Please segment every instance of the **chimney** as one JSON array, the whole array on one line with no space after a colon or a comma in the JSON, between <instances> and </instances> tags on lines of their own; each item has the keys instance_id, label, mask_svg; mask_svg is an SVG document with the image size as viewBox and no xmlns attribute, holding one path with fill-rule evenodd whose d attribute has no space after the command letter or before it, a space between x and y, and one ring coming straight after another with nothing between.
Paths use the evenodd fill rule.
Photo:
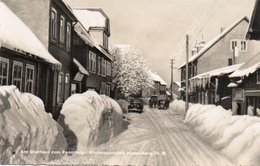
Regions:
<instances>
[{"instance_id":1,"label":"chimney","mask_svg":"<svg viewBox=\"0 0 260 166\"><path fill-rule=\"evenodd\" d=\"M220 29L220 33L222 33L225 29L226 28L222 27Z\"/></svg>"}]
</instances>

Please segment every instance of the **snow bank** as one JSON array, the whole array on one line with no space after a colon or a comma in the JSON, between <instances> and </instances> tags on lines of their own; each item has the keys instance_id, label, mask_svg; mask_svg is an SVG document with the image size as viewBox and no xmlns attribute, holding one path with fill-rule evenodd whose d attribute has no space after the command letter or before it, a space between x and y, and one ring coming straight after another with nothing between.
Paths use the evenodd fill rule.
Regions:
<instances>
[{"instance_id":1,"label":"snow bank","mask_svg":"<svg viewBox=\"0 0 260 166\"><path fill-rule=\"evenodd\" d=\"M122 111L125 115L128 111L128 106L130 103L125 100L121 99L120 99L116 101L118 102L118 103L122 109Z\"/></svg>"},{"instance_id":2,"label":"snow bank","mask_svg":"<svg viewBox=\"0 0 260 166\"><path fill-rule=\"evenodd\" d=\"M185 123L187 124L203 139L213 146L214 148L219 150L225 155L238 164L247 165L258 165L260 162L260 118L246 115L242 116L232 116L232 112L224 109L220 106L210 105L206 105L194 104L188 111L185 119Z\"/></svg>"},{"instance_id":3,"label":"snow bank","mask_svg":"<svg viewBox=\"0 0 260 166\"><path fill-rule=\"evenodd\" d=\"M51 152L56 151L61 151L66 149L67 145L65 137L64 137L62 128L45 112L43 102L37 97L31 94L25 93L20 93L18 89L14 86L0 86L0 130L1 128L0 137L0 164L10 164L33 163L37 163L44 162L59 158L63 155L59 154L50 154Z\"/></svg>"},{"instance_id":4,"label":"snow bank","mask_svg":"<svg viewBox=\"0 0 260 166\"><path fill-rule=\"evenodd\" d=\"M107 142L112 138L120 134L124 129L124 124L122 116L122 110L118 103L114 100L104 95L99 95L93 91L88 91L82 94L75 94L68 98L64 104L58 121L64 128L66 138L69 145L69 150L83 151L90 147L91 147Z\"/></svg>"},{"instance_id":5,"label":"snow bank","mask_svg":"<svg viewBox=\"0 0 260 166\"><path fill-rule=\"evenodd\" d=\"M185 116L185 102L181 100L174 100L174 101L170 103L169 108L169 110L175 114L177 114ZM189 107L193 106L191 105L193 104L189 103Z\"/></svg>"}]
</instances>

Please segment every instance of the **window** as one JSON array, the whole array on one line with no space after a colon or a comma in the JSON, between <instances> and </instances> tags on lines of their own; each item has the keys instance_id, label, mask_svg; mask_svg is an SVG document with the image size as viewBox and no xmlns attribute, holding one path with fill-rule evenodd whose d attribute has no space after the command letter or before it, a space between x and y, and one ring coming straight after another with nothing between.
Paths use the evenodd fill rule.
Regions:
<instances>
[{"instance_id":1,"label":"window","mask_svg":"<svg viewBox=\"0 0 260 166\"><path fill-rule=\"evenodd\" d=\"M228 58L228 66L231 66L233 63L232 58Z\"/></svg>"},{"instance_id":2,"label":"window","mask_svg":"<svg viewBox=\"0 0 260 166\"><path fill-rule=\"evenodd\" d=\"M231 51L233 51L236 46L238 50L241 51L246 51L247 49L247 41L246 40L234 39L236 40L231 40L230 47Z\"/></svg>"},{"instance_id":3,"label":"window","mask_svg":"<svg viewBox=\"0 0 260 166\"><path fill-rule=\"evenodd\" d=\"M66 31L67 29L66 34L66 47L67 51L70 51L71 47L71 26L70 22L67 22L67 26Z\"/></svg>"},{"instance_id":4,"label":"window","mask_svg":"<svg viewBox=\"0 0 260 166\"><path fill-rule=\"evenodd\" d=\"M98 75L101 75L101 71L102 59L101 57L98 57L98 61L97 72Z\"/></svg>"},{"instance_id":5,"label":"window","mask_svg":"<svg viewBox=\"0 0 260 166\"><path fill-rule=\"evenodd\" d=\"M94 53L90 51L89 54L89 71L93 73L96 73L96 54L94 54Z\"/></svg>"},{"instance_id":6,"label":"window","mask_svg":"<svg viewBox=\"0 0 260 166\"><path fill-rule=\"evenodd\" d=\"M259 69L256 73L257 80L257 84L260 84L260 73Z\"/></svg>"},{"instance_id":7,"label":"window","mask_svg":"<svg viewBox=\"0 0 260 166\"><path fill-rule=\"evenodd\" d=\"M241 43L241 50L243 51L247 50L247 42L242 40Z\"/></svg>"},{"instance_id":8,"label":"window","mask_svg":"<svg viewBox=\"0 0 260 166\"><path fill-rule=\"evenodd\" d=\"M231 40L231 50L235 50L233 49L238 46L238 42L235 40Z\"/></svg>"},{"instance_id":9,"label":"window","mask_svg":"<svg viewBox=\"0 0 260 166\"><path fill-rule=\"evenodd\" d=\"M101 74L102 76L106 76L106 61L103 57L102 59L102 63Z\"/></svg>"},{"instance_id":10,"label":"window","mask_svg":"<svg viewBox=\"0 0 260 166\"><path fill-rule=\"evenodd\" d=\"M20 62L14 61L13 64L12 80L12 84L16 86L21 92L22 88L21 90L22 87L22 82L23 68L23 64Z\"/></svg>"},{"instance_id":11,"label":"window","mask_svg":"<svg viewBox=\"0 0 260 166\"><path fill-rule=\"evenodd\" d=\"M58 78L58 84L57 99L58 104L59 103L63 103L63 99L64 93L63 89L64 85L64 74L61 72L60 71Z\"/></svg>"},{"instance_id":12,"label":"window","mask_svg":"<svg viewBox=\"0 0 260 166\"><path fill-rule=\"evenodd\" d=\"M9 60L5 58L0 57L0 85L6 85L8 84L8 80L9 66Z\"/></svg>"},{"instance_id":13,"label":"window","mask_svg":"<svg viewBox=\"0 0 260 166\"><path fill-rule=\"evenodd\" d=\"M65 84L64 95L65 101L70 95L70 88L69 90L70 86L69 88L70 82L70 74L66 73L65 78Z\"/></svg>"},{"instance_id":14,"label":"window","mask_svg":"<svg viewBox=\"0 0 260 166\"><path fill-rule=\"evenodd\" d=\"M57 39L57 12L52 6L51 15L51 36L53 39Z\"/></svg>"},{"instance_id":15,"label":"window","mask_svg":"<svg viewBox=\"0 0 260 166\"><path fill-rule=\"evenodd\" d=\"M33 93L34 91L34 70L35 72L34 66L30 65L26 65L26 69L25 73L26 71L25 78L26 76L25 81L25 92Z\"/></svg>"},{"instance_id":16,"label":"window","mask_svg":"<svg viewBox=\"0 0 260 166\"><path fill-rule=\"evenodd\" d=\"M107 75L110 76L112 75L111 70L112 66L110 61L109 63L107 60L106 65L107 65L106 68L107 71L106 72Z\"/></svg>"},{"instance_id":17,"label":"window","mask_svg":"<svg viewBox=\"0 0 260 166\"><path fill-rule=\"evenodd\" d=\"M65 43L65 20L64 16L61 15L60 18L60 41L61 43Z\"/></svg>"}]
</instances>

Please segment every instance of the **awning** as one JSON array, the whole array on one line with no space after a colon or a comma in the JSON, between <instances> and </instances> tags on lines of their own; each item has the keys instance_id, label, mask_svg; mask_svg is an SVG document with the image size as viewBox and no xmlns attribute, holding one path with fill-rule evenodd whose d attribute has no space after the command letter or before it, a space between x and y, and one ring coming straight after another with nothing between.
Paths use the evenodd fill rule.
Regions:
<instances>
[{"instance_id":1,"label":"awning","mask_svg":"<svg viewBox=\"0 0 260 166\"><path fill-rule=\"evenodd\" d=\"M76 66L81 73L87 75L89 75L89 73L78 61L74 58L73 57L73 61Z\"/></svg>"},{"instance_id":2,"label":"awning","mask_svg":"<svg viewBox=\"0 0 260 166\"><path fill-rule=\"evenodd\" d=\"M212 77L221 76L232 73L233 72L243 65L244 64L238 64L234 65L228 66L221 68L217 69L207 72L203 73L191 78L190 81L191 88L195 88L193 87L197 86L205 88L206 85L210 83L210 80Z\"/></svg>"}]
</instances>

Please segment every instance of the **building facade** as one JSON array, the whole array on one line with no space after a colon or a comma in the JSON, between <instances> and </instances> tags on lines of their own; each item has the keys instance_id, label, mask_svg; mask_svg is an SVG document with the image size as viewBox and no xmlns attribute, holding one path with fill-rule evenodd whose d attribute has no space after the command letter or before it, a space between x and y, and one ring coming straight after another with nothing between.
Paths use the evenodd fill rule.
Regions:
<instances>
[{"instance_id":1,"label":"building facade","mask_svg":"<svg viewBox=\"0 0 260 166\"><path fill-rule=\"evenodd\" d=\"M245 36L249 22L247 17L244 17L239 20L224 30L222 29L221 33L213 39L207 43L203 42L199 43L199 46L195 47L198 49L192 49L193 56L189 57L189 74L188 72L189 80L189 101L194 103L213 104L217 104L221 103L222 98L226 100L226 98L231 98L231 91L225 86L228 81L228 77L226 75L232 72L228 73L217 75L211 78L211 76L205 76L205 73L219 69L238 64L244 62L249 59L253 56L252 50L253 45L245 39ZM182 87L185 87L185 64L180 66L181 73ZM196 79L198 75L203 75L204 73L203 79ZM182 98L185 99L184 92L182 92ZM216 88L216 86L223 87L221 88Z\"/></svg>"},{"instance_id":2,"label":"building facade","mask_svg":"<svg viewBox=\"0 0 260 166\"><path fill-rule=\"evenodd\" d=\"M44 48L61 64L58 69L51 68L52 70L45 66L38 68L34 72L35 73L34 78L46 79L45 84L38 83L40 84L35 87L44 90L37 95L44 101L46 111L52 113L54 119L58 118L61 109L64 102L72 93L83 92L89 89L93 89L101 94L106 94L110 96L111 82L111 73L112 59L108 52L108 42L110 34L109 19L100 8L96 10L92 9L91 12L86 15L87 20L81 20L81 17L77 17L71 8L61 0L40 0L36 1L26 0L4 0L2 1L26 24L42 43ZM93 25L86 26L84 23L89 23L94 22L88 17L92 12L96 14L101 12L103 24L99 26ZM84 30L85 36L80 33L76 33L76 24L80 24ZM87 43L84 38L88 37L90 42ZM92 39L97 36L103 36L99 39ZM93 30L93 38L89 33Z\"/></svg>"},{"instance_id":3,"label":"building facade","mask_svg":"<svg viewBox=\"0 0 260 166\"><path fill-rule=\"evenodd\" d=\"M49 83L51 80L46 73L51 73L59 71L62 67L61 63L56 60L48 51L42 43L24 22L12 12L6 4L0 1L1 10L4 14L0 15L1 24L0 47L0 85L15 85L20 91L34 94L40 97L43 101L47 101L51 100L50 89L51 88Z\"/></svg>"},{"instance_id":4,"label":"building facade","mask_svg":"<svg viewBox=\"0 0 260 166\"><path fill-rule=\"evenodd\" d=\"M108 16L100 9L86 9L82 8L80 9L73 9L73 11L80 23L75 31L76 34L74 38L75 42L74 43L75 48L74 57L82 61L87 70L88 70L89 74L83 84L85 90L91 89L94 90L100 94L105 94L111 97L112 67L112 57L108 51L109 38L110 34L110 25ZM95 20L92 19L95 18Z\"/></svg>"}]
</instances>

